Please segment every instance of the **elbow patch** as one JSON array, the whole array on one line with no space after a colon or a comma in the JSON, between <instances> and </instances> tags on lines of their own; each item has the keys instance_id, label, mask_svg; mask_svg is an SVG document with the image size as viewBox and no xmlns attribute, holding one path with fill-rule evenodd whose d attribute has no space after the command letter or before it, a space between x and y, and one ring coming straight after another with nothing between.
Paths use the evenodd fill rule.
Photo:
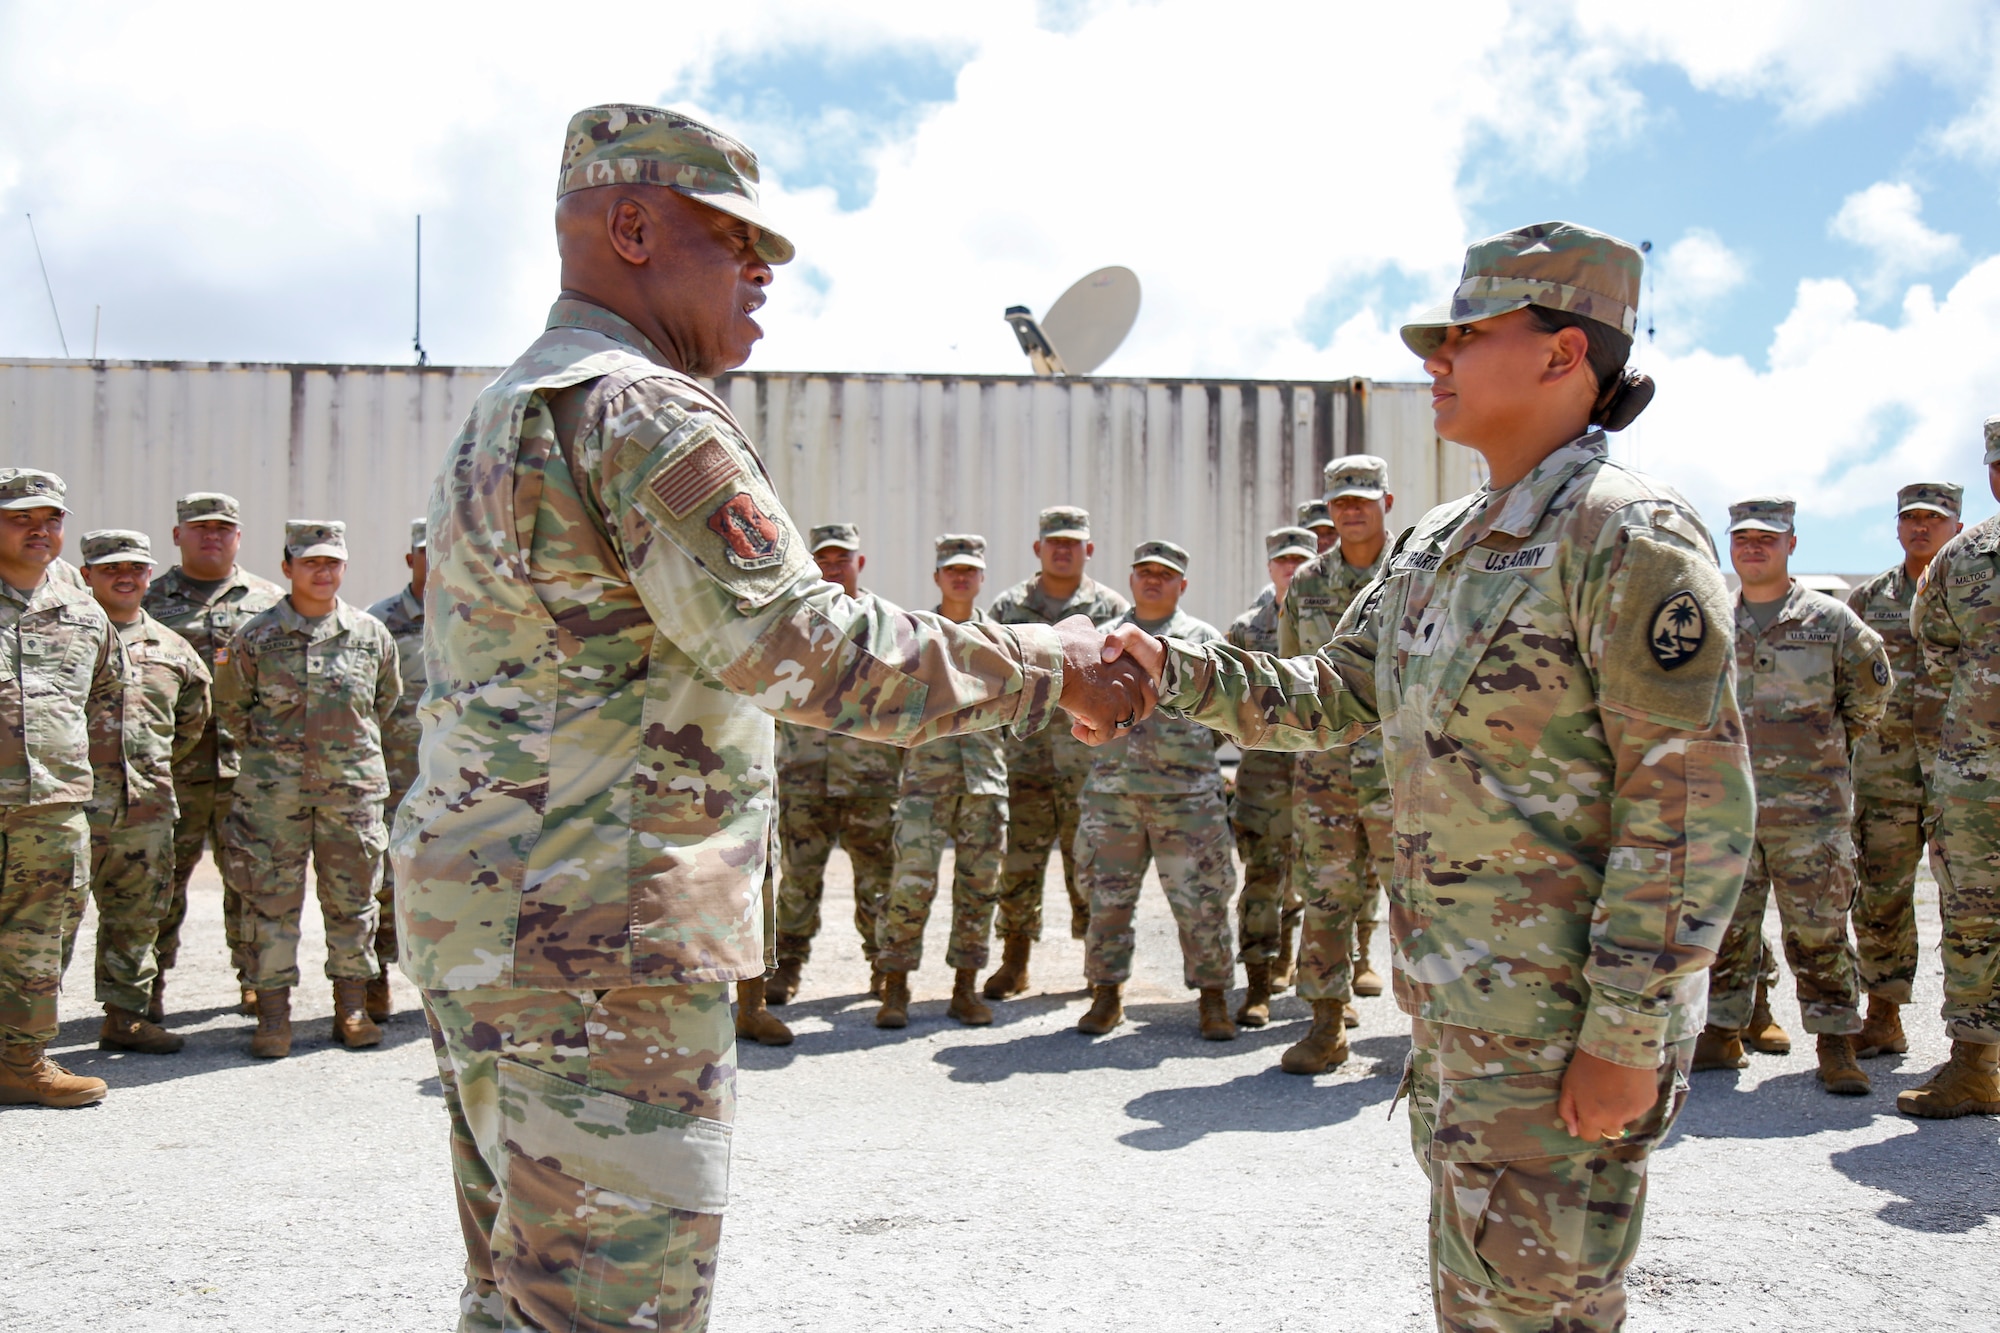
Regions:
<instances>
[{"instance_id":1,"label":"elbow patch","mask_svg":"<svg viewBox=\"0 0 2000 1333\"><path fill-rule=\"evenodd\" d=\"M1600 666L1600 706L1686 730L1702 730L1714 725L1733 650L1733 610L1719 569L1704 553L1636 531L1627 539Z\"/></svg>"}]
</instances>

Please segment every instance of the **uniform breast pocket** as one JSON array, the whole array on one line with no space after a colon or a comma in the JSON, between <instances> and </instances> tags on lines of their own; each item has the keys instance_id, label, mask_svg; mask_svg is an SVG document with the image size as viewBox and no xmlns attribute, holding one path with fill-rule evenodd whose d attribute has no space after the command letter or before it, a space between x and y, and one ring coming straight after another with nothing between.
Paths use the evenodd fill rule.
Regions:
<instances>
[{"instance_id":1,"label":"uniform breast pocket","mask_svg":"<svg viewBox=\"0 0 2000 1333\"><path fill-rule=\"evenodd\" d=\"M1446 719L1475 674L1505 677L1522 647L1519 634L1508 632L1517 607L1532 591L1528 580L1515 573L1468 572L1462 568L1441 579L1430 603L1412 625L1407 615L1404 624L1417 646L1398 654L1403 660L1402 694L1422 709L1432 730L1442 730Z\"/></svg>"}]
</instances>

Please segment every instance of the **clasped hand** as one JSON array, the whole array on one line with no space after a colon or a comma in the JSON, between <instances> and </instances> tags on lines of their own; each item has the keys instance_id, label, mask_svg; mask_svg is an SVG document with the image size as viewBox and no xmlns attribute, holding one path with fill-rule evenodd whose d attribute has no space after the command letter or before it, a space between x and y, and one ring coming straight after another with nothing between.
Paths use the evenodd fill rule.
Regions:
<instances>
[{"instance_id":1,"label":"clasped hand","mask_svg":"<svg viewBox=\"0 0 2000 1333\"><path fill-rule=\"evenodd\" d=\"M1162 641L1132 625L1121 626L1107 633L1100 630L1086 617L1078 614L1055 625L1064 652L1064 679L1059 704L1073 718L1072 734L1089 745L1100 745L1152 715L1159 699L1159 681L1166 660Z\"/></svg>"}]
</instances>

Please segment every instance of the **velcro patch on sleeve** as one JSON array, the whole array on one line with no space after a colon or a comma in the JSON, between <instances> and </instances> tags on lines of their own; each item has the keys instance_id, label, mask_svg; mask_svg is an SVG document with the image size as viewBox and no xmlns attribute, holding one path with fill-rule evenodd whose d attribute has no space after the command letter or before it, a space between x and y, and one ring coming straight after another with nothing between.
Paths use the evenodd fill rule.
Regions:
<instances>
[{"instance_id":1,"label":"velcro patch on sleeve","mask_svg":"<svg viewBox=\"0 0 2000 1333\"><path fill-rule=\"evenodd\" d=\"M713 433L711 428L704 439L676 462L659 470L646 484L675 520L686 519L701 502L738 474L742 469Z\"/></svg>"},{"instance_id":2,"label":"velcro patch on sleeve","mask_svg":"<svg viewBox=\"0 0 2000 1333\"><path fill-rule=\"evenodd\" d=\"M1611 625L1605 637L1599 672L1601 705L1611 710L1688 729L1703 730L1714 724L1732 651L1730 600L1719 569L1705 553L1639 531L1630 535L1611 601Z\"/></svg>"}]
</instances>

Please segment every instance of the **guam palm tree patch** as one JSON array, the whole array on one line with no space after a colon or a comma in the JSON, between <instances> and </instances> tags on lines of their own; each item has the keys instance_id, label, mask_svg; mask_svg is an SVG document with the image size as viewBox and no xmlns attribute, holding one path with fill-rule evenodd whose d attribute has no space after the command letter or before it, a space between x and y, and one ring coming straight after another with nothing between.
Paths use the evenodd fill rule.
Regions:
<instances>
[{"instance_id":1,"label":"guam palm tree patch","mask_svg":"<svg viewBox=\"0 0 2000 1333\"><path fill-rule=\"evenodd\" d=\"M1705 640L1707 628L1705 616L1693 592L1683 588L1667 596L1656 612L1650 631L1649 646L1653 657L1663 670L1672 671L1693 659L1699 652Z\"/></svg>"}]
</instances>

